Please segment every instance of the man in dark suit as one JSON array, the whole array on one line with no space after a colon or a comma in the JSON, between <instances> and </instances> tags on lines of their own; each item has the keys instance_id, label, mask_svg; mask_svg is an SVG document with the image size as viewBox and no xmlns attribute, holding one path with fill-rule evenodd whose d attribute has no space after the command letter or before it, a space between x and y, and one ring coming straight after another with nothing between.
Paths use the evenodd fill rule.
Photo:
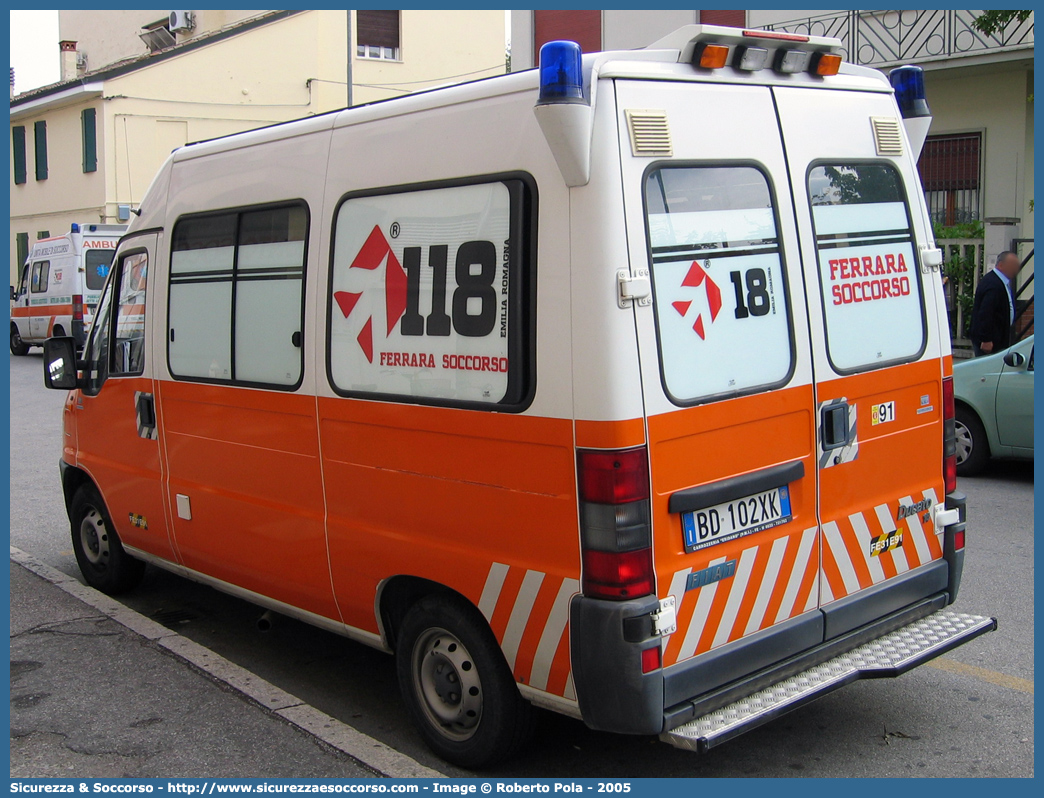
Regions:
<instances>
[{"instance_id":1,"label":"man in dark suit","mask_svg":"<svg viewBox=\"0 0 1044 798\"><path fill-rule=\"evenodd\" d=\"M1002 351L1010 345L1010 334L1015 315L1014 280L1020 266L1018 256L1010 250L1000 253L995 267L979 281L975 294L972 312L970 333L975 357Z\"/></svg>"}]
</instances>

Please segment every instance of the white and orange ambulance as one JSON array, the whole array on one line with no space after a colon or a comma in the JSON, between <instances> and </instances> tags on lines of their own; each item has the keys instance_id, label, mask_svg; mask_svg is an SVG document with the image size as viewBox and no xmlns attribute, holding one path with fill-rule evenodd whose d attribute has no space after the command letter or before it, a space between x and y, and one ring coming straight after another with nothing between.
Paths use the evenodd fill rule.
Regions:
<instances>
[{"instance_id":1,"label":"white and orange ambulance","mask_svg":"<svg viewBox=\"0 0 1044 798\"><path fill-rule=\"evenodd\" d=\"M148 562L395 654L403 696L426 743L452 763L477 767L510 753L526 736L532 704L573 715L595 729L656 736L701 751L856 678L898 674L995 627L995 620L952 612L965 558L964 496L956 492L950 345L935 248L915 164L929 122L918 68L902 68L890 76L840 62L837 40L692 25L641 51L581 55L573 43L546 44L539 69L332 113L181 148L161 168L119 248L83 359L74 363L70 341L51 340L44 362L50 385L69 388L61 472L76 554L87 582L109 593L132 588Z\"/></svg>"},{"instance_id":2,"label":"white and orange ambulance","mask_svg":"<svg viewBox=\"0 0 1044 798\"><path fill-rule=\"evenodd\" d=\"M11 286L11 310L10 349L14 355L26 355L31 346L42 346L48 337L73 336L78 348L82 348L120 237L127 229L127 225L73 223L66 234L38 240L34 243L22 268L18 287Z\"/></svg>"}]
</instances>

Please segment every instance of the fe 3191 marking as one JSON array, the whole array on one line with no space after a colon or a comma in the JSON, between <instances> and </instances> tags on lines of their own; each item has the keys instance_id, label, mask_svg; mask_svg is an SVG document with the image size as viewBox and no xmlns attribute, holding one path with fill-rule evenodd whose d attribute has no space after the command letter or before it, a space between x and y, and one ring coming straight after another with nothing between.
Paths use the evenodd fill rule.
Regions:
<instances>
[{"instance_id":1,"label":"fe 3191 marking","mask_svg":"<svg viewBox=\"0 0 1044 798\"><path fill-rule=\"evenodd\" d=\"M683 530L683 540L686 552L690 553L729 540L768 529L789 522L792 518L789 491L787 485L774 489L682 514Z\"/></svg>"}]
</instances>

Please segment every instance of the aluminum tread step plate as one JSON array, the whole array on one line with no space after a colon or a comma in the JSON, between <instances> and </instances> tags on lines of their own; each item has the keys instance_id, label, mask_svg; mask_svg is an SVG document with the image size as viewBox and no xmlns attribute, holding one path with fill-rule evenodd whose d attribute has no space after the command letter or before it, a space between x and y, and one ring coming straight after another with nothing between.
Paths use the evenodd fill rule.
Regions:
<instances>
[{"instance_id":1,"label":"aluminum tread step plate","mask_svg":"<svg viewBox=\"0 0 1044 798\"><path fill-rule=\"evenodd\" d=\"M996 628L996 619L942 610L912 623L710 713L662 734L660 739L676 747L703 752L857 679L896 676L959 645Z\"/></svg>"}]
</instances>

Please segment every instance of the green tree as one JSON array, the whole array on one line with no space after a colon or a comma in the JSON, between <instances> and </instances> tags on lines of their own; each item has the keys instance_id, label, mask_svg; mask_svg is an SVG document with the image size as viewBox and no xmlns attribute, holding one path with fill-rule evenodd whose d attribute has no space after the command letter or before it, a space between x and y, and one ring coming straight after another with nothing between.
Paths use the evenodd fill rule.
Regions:
<instances>
[{"instance_id":1,"label":"green tree","mask_svg":"<svg viewBox=\"0 0 1044 798\"><path fill-rule=\"evenodd\" d=\"M1003 30L1011 21L1016 20L1021 23L1026 20L1032 12L1031 10L989 10L984 12L972 22L972 26L986 35L992 35L999 30Z\"/></svg>"}]
</instances>

